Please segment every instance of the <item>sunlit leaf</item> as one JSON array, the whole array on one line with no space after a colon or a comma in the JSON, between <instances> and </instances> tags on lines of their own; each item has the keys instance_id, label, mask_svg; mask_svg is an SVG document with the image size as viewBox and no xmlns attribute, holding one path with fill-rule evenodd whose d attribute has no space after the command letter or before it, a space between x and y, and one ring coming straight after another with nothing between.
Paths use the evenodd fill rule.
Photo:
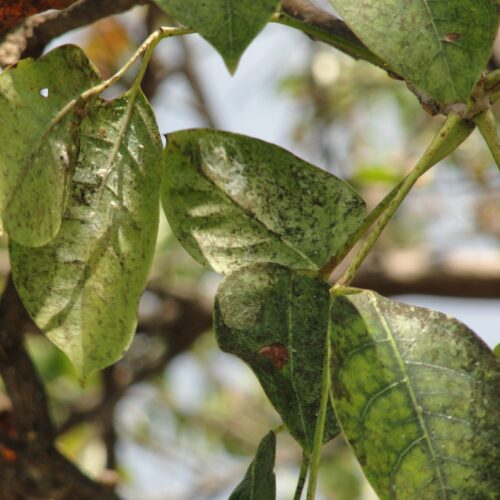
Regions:
<instances>
[{"instance_id":1,"label":"sunlit leaf","mask_svg":"<svg viewBox=\"0 0 500 500\"><path fill-rule=\"evenodd\" d=\"M0 214L3 219L3 225L11 239L28 246L42 246L57 234L68 198L70 182L75 167L79 144L78 127L83 110L77 106L64 115L60 113L65 106L84 91L99 83L99 77L81 49L75 46L62 46L38 60L23 60L16 67L5 70L0 76Z\"/></svg>"},{"instance_id":2,"label":"sunlit leaf","mask_svg":"<svg viewBox=\"0 0 500 500\"><path fill-rule=\"evenodd\" d=\"M480 339L462 323L441 313L392 301L371 291L334 298L331 309L332 353L332 380L335 411L344 432L370 481L381 498L463 498L494 499L500 490L498 467L500 460L500 362Z\"/></svg>"},{"instance_id":3,"label":"sunlit leaf","mask_svg":"<svg viewBox=\"0 0 500 500\"><path fill-rule=\"evenodd\" d=\"M71 196L59 234L50 244L39 248L30 248L11 243L11 254L14 282L29 313L48 338L64 351L71 360L82 377L117 360L128 346L135 330L137 305L147 277L155 245L158 221L160 170L162 146L152 111L143 95L131 94L110 102L97 100L82 124L80 156L73 182Z\"/></svg>"},{"instance_id":4,"label":"sunlit leaf","mask_svg":"<svg viewBox=\"0 0 500 500\"><path fill-rule=\"evenodd\" d=\"M230 72L235 72L242 54L271 18L280 3L278 0L206 0L202 2L195 0L154 0L159 6L174 17L182 24L196 31L214 46L222 56Z\"/></svg>"},{"instance_id":5,"label":"sunlit leaf","mask_svg":"<svg viewBox=\"0 0 500 500\"><path fill-rule=\"evenodd\" d=\"M254 459L251 463L243 480L236 488L230 496L228 500L275 500L276 496L276 479L274 471L276 451L276 435L271 430L262 440L258 448Z\"/></svg>"},{"instance_id":6,"label":"sunlit leaf","mask_svg":"<svg viewBox=\"0 0 500 500\"><path fill-rule=\"evenodd\" d=\"M466 101L481 73L485 69L497 31L500 9L496 0L395 0L329 0L332 4L367 47L388 63L393 70L415 85L418 89L428 96L445 105Z\"/></svg>"},{"instance_id":7,"label":"sunlit leaf","mask_svg":"<svg viewBox=\"0 0 500 500\"><path fill-rule=\"evenodd\" d=\"M298 275L280 266L268 264L259 264L238 270L227 276L220 286L216 296L214 319L217 341L222 350L236 355L248 363L258 378L271 402L279 413L290 432L306 450L312 450L316 423L321 397L322 373L328 322L329 288L327 283L310 277ZM324 441L328 441L339 432L331 406L327 413Z\"/></svg>"},{"instance_id":8,"label":"sunlit leaf","mask_svg":"<svg viewBox=\"0 0 500 500\"><path fill-rule=\"evenodd\" d=\"M366 207L360 196L345 182L309 164L276 146L259 140L239 135L200 129L179 132L168 136L162 192L162 203L173 232L186 249L197 261L224 274L244 265L259 262L275 262L294 269L319 270L335 256L364 220Z\"/></svg>"}]
</instances>

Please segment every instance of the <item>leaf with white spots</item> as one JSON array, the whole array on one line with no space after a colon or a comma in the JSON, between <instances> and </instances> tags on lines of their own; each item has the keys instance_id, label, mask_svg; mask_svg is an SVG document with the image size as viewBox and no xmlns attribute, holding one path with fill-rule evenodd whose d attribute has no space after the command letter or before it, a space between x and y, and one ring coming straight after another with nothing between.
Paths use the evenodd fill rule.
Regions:
<instances>
[{"instance_id":1,"label":"leaf with white spots","mask_svg":"<svg viewBox=\"0 0 500 500\"><path fill-rule=\"evenodd\" d=\"M217 291L214 315L215 334L220 348L241 358L252 368L268 397L292 435L305 450L311 451L313 447L315 427L321 399L323 362L326 350L329 298L329 286L324 281L294 273L288 269L272 264L258 264L235 271L225 278ZM328 406L324 442L330 441L339 431L331 406Z\"/></svg>"},{"instance_id":2,"label":"leaf with white spots","mask_svg":"<svg viewBox=\"0 0 500 500\"><path fill-rule=\"evenodd\" d=\"M335 412L344 433L354 450L368 478L381 498L494 499L500 490L498 467L500 460L500 362L483 342L462 323L441 313L392 301L371 291L332 298L330 317L332 352L332 384Z\"/></svg>"},{"instance_id":3,"label":"leaf with white spots","mask_svg":"<svg viewBox=\"0 0 500 500\"><path fill-rule=\"evenodd\" d=\"M76 102L63 113L63 109L83 92L99 83L100 78L82 50L75 46L69 45L55 49L38 60L25 59L12 68L8 68L0 74L0 187L0 217L11 239L28 246L40 246L46 244L57 234L68 199L71 179L76 165L79 143L78 129L83 111Z\"/></svg>"},{"instance_id":4,"label":"leaf with white spots","mask_svg":"<svg viewBox=\"0 0 500 500\"><path fill-rule=\"evenodd\" d=\"M158 5L183 25L196 31L215 47L222 56L231 74L236 71L239 61L243 53L253 40L270 20L279 5L279 0L154 0Z\"/></svg>"},{"instance_id":5,"label":"leaf with white spots","mask_svg":"<svg viewBox=\"0 0 500 500\"><path fill-rule=\"evenodd\" d=\"M318 271L340 252L350 236L359 228L365 217L365 204L357 192L346 183L334 176L309 164L277 146L252 138L230 133L199 129L174 133L167 137L162 190L162 204L173 232L187 251L201 264L209 265L218 272L225 273L246 265L259 262L274 262L290 268Z\"/></svg>"},{"instance_id":6,"label":"leaf with white spots","mask_svg":"<svg viewBox=\"0 0 500 500\"><path fill-rule=\"evenodd\" d=\"M39 248L29 248L11 241L11 257L14 282L26 308L36 323L49 339L66 353L83 379L94 370L106 367L121 357L131 341L135 330L138 301L146 282L154 250L158 224L160 171L162 148L161 140L151 108L143 95L133 93L110 102L96 100L81 126L81 148L68 206L58 236L47 245Z\"/></svg>"},{"instance_id":7,"label":"leaf with white spots","mask_svg":"<svg viewBox=\"0 0 500 500\"><path fill-rule=\"evenodd\" d=\"M387 62L389 66L427 96L444 105L466 102L475 84L486 67L496 35L500 14L500 4L497 0L329 0L349 26L370 50Z\"/></svg>"}]
</instances>

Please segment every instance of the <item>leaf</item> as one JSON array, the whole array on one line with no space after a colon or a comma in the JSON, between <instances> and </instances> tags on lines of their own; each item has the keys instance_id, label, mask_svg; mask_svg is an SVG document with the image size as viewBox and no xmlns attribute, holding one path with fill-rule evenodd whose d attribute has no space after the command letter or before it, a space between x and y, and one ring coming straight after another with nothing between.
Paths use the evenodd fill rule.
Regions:
<instances>
[{"instance_id":1,"label":"leaf","mask_svg":"<svg viewBox=\"0 0 500 500\"><path fill-rule=\"evenodd\" d=\"M307 276L302 276L280 266L269 264L258 264L235 271L224 279L217 292L214 315L215 332L219 346L222 350L236 355L250 365L263 387L268 397L293 436L305 450L312 451L316 421L321 399L322 372L326 346L329 299L329 288L327 283ZM328 407L324 443L339 433L331 406Z\"/></svg>"},{"instance_id":2,"label":"leaf","mask_svg":"<svg viewBox=\"0 0 500 500\"><path fill-rule=\"evenodd\" d=\"M210 43L222 56L229 70L233 75L236 70L240 59L245 50L270 20L272 16L276 11L280 2L276 0L208 0L201 2L197 0L154 0L160 7L174 17L182 24L196 31Z\"/></svg>"},{"instance_id":3,"label":"leaf","mask_svg":"<svg viewBox=\"0 0 500 500\"><path fill-rule=\"evenodd\" d=\"M500 460L500 363L485 344L462 323L441 313L388 300L373 292L364 292L333 299L331 310L332 350L332 383L336 415L368 478L381 498L493 499L500 490L498 467Z\"/></svg>"},{"instance_id":4,"label":"leaf","mask_svg":"<svg viewBox=\"0 0 500 500\"><path fill-rule=\"evenodd\" d=\"M209 265L218 272L227 273L239 267L256 262L275 262L291 268L318 271L336 255L364 220L366 207L360 196L345 182L303 161L277 146L256 139L234 134L201 129L180 132L168 135L162 193L162 203L173 232L189 253L201 264Z\"/></svg>"},{"instance_id":5,"label":"leaf","mask_svg":"<svg viewBox=\"0 0 500 500\"><path fill-rule=\"evenodd\" d=\"M490 56L499 21L499 3L495 0L403 0L329 0L350 27L369 49L387 62L392 69L414 85L421 91L443 105L466 102L476 82L485 68Z\"/></svg>"},{"instance_id":6,"label":"leaf","mask_svg":"<svg viewBox=\"0 0 500 500\"><path fill-rule=\"evenodd\" d=\"M4 1L0 7L0 36L9 31L25 18L31 16L49 9L61 9L73 4L76 0L10 0L8 1Z\"/></svg>"},{"instance_id":7,"label":"leaf","mask_svg":"<svg viewBox=\"0 0 500 500\"><path fill-rule=\"evenodd\" d=\"M130 94L110 102L97 100L81 125L81 148L70 199L59 234L50 244L40 248L30 248L11 242L11 257L14 282L24 304L36 323L51 341L65 352L83 378L93 371L109 365L121 357L131 340L135 330L138 301L145 284L154 251L158 224L160 169L162 146L152 110L143 95Z\"/></svg>"},{"instance_id":8,"label":"leaf","mask_svg":"<svg viewBox=\"0 0 500 500\"><path fill-rule=\"evenodd\" d=\"M2 124L0 131L0 215L3 219L3 224L11 239L28 246L41 246L50 241L58 232L68 197L70 184L77 158L79 143L78 130L82 109L77 106L63 116L60 112L67 104L83 92L99 83L99 77L81 49L75 46L68 45L56 49L38 60L23 60L16 67L5 70L0 76L0 120Z\"/></svg>"},{"instance_id":9,"label":"leaf","mask_svg":"<svg viewBox=\"0 0 500 500\"><path fill-rule=\"evenodd\" d=\"M254 459L251 463L243 480L236 488L230 496L228 500L275 500L276 496L276 479L274 471L276 451L276 434L271 431L264 437L259 445Z\"/></svg>"}]
</instances>

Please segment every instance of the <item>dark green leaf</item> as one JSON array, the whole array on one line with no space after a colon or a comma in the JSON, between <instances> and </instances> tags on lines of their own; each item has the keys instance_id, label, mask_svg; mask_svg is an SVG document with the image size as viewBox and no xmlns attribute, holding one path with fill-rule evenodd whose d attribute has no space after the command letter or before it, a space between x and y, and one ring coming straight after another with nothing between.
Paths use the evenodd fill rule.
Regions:
<instances>
[{"instance_id":1,"label":"dark green leaf","mask_svg":"<svg viewBox=\"0 0 500 500\"><path fill-rule=\"evenodd\" d=\"M159 191L162 145L152 111L143 95L131 94L110 102L96 101L81 126L81 148L69 203L58 236L49 244L40 248L29 248L11 242L11 256L14 281L24 304L36 323L49 338L68 355L82 377L117 360L128 346L135 330L137 305L147 277L156 241L159 205Z\"/></svg>"},{"instance_id":2,"label":"dark green leaf","mask_svg":"<svg viewBox=\"0 0 500 500\"><path fill-rule=\"evenodd\" d=\"M67 114L62 114L61 110L84 91L98 84L100 80L84 53L78 47L68 45L56 49L38 60L21 60L17 66L5 70L0 76L0 200L0 216L11 239L28 246L42 246L57 234L66 205L79 147L78 127L82 110L74 106Z\"/></svg>"},{"instance_id":3,"label":"dark green leaf","mask_svg":"<svg viewBox=\"0 0 500 500\"><path fill-rule=\"evenodd\" d=\"M305 450L312 451L315 428L321 397L322 373L328 322L329 288L327 283L310 277L298 275L280 266L269 264L258 264L238 270L227 276L220 286L216 298L214 320L217 340L221 349L236 355L248 363L257 376L267 395L287 426L290 432ZM331 406L328 407L324 441L330 440L339 432Z\"/></svg>"},{"instance_id":4,"label":"dark green leaf","mask_svg":"<svg viewBox=\"0 0 500 500\"><path fill-rule=\"evenodd\" d=\"M415 85L423 93L444 105L466 101L485 67L490 56L499 21L499 2L494 0L391 0L329 0L332 4L367 47L389 64L393 70Z\"/></svg>"},{"instance_id":5,"label":"dark green leaf","mask_svg":"<svg viewBox=\"0 0 500 500\"><path fill-rule=\"evenodd\" d=\"M332 379L335 411L343 430L370 481L381 498L464 499L494 499L500 490L500 478L498 466L500 462L500 363L484 343L462 323L441 313L393 302L371 291L334 298L331 307L332 357Z\"/></svg>"},{"instance_id":6,"label":"dark green leaf","mask_svg":"<svg viewBox=\"0 0 500 500\"><path fill-rule=\"evenodd\" d=\"M207 130L191 130L168 135L162 194L162 201L164 209L174 233L190 254L200 263L210 265L218 272L227 273L239 267L256 262L275 262L294 269L320 270L339 251L364 220L366 207L359 195L348 185L339 179L303 161L277 146L244 136Z\"/></svg>"},{"instance_id":7,"label":"dark green leaf","mask_svg":"<svg viewBox=\"0 0 500 500\"><path fill-rule=\"evenodd\" d=\"M276 478L274 472L276 449L276 435L271 430L263 439L259 445L254 459L251 463L243 480L236 488L230 496L228 500L275 500L276 496Z\"/></svg>"},{"instance_id":8,"label":"dark green leaf","mask_svg":"<svg viewBox=\"0 0 500 500\"><path fill-rule=\"evenodd\" d=\"M279 0L206 0L202 2L195 0L154 0L159 6L174 17L182 24L196 31L215 47L223 58L230 72L235 72L242 54L271 18L279 4Z\"/></svg>"}]
</instances>

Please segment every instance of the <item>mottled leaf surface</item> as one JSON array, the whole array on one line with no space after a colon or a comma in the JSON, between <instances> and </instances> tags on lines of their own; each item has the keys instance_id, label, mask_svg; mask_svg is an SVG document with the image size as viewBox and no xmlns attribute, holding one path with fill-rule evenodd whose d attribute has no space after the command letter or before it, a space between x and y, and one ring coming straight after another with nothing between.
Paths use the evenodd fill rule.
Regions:
<instances>
[{"instance_id":1,"label":"mottled leaf surface","mask_svg":"<svg viewBox=\"0 0 500 500\"><path fill-rule=\"evenodd\" d=\"M494 499L500 490L499 466L500 460L500 363L486 345L462 323L441 313L388 300L371 291L334 298L331 306L332 380L334 403L336 415L368 478L381 498Z\"/></svg>"},{"instance_id":2,"label":"mottled leaf surface","mask_svg":"<svg viewBox=\"0 0 500 500\"><path fill-rule=\"evenodd\" d=\"M84 91L99 83L99 77L81 49L68 45L56 49L38 60L22 60L16 67L5 70L0 76L0 215L3 220L3 225L11 239L28 246L42 246L57 234L68 198L70 182L77 159L79 138L78 131L81 109L75 108L63 116L58 114L64 106Z\"/></svg>"},{"instance_id":3,"label":"mottled leaf surface","mask_svg":"<svg viewBox=\"0 0 500 500\"><path fill-rule=\"evenodd\" d=\"M14 282L29 313L47 337L66 353L82 377L117 360L128 346L135 330L137 305L148 274L156 240L158 220L160 172L162 145L152 111L143 94L131 94L110 102L97 100L82 123L80 156L74 178L70 200L58 235L50 244L39 248L30 248L11 242L11 254Z\"/></svg>"},{"instance_id":4,"label":"mottled leaf surface","mask_svg":"<svg viewBox=\"0 0 500 500\"><path fill-rule=\"evenodd\" d=\"M239 267L256 262L272 262L296 269L320 270L342 248L351 234L355 232L365 218L365 204L358 194L343 181L303 161L277 146L256 139L234 134L201 129L178 132L168 136L162 192L162 203L173 232L189 253L201 264L209 265L218 272L227 273Z\"/></svg>"},{"instance_id":5,"label":"mottled leaf surface","mask_svg":"<svg viewBox=\"0 0 500 500\"><path fill-rule=\"evenodd\" d=\"M254 459L251 463L242 481L235 489L230 496L228 500L275 500L276 496L276 479L274 471L276 452L276 434L271 431L261 440Z\"/></svg>"},{"instance_id":6,"label":"mottled leaf surface","mask_svg":"<svg viewBox=\"0 0 500 500\"><path fill-rule=\"evenodd\" d=\"M312 450L317 416L320 404L323 362L326 351L325 343L328 323L329 288L327 283L313 278L302 276L280 266L268 264L257 264L234 272L227 276L220 286L216 296L214 319L217 341L222 350L236 355L249 364L261 383L267 395L287 426L290 432L305 450ZM324 441L330 440L339 432L331 406L327 413Z\"/></svg>"},{"instance_id":7,"label":"mottled leaf surface","mask_svg":"<svg viewBox=\"0 0 500 500\"><path fill-rule=\"evenodd\" d=\"M215 47L223 58L230 72L234 73L243 53L268 22L276 10L280 2L276 0L206 0L202 2L195 0L154 0L159 6L174 17L182 24L196 31Z\"/></svg>"},{"instance_id":8,"label":"mottled leaf surface","mask_svg":"<svg viewBox=\"0 0 500 500\"><path fill-rule=\"evenodd\" d=\"M332 4L367 47L389 64L393 70L415 85L420 91L444 105L466 101L481 73L485 68L490 55L498 26L499 14L499 1L493 0L329 0Z\"/></svg>"}]
</instances>

